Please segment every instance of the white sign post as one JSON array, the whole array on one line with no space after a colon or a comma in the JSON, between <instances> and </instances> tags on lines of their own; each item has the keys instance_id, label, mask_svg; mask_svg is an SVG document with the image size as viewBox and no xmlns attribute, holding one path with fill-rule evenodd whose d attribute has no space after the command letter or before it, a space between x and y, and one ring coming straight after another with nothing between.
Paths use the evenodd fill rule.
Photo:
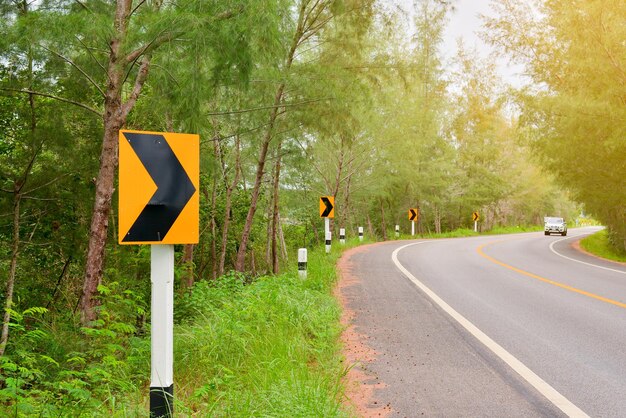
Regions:
<instances>
[{"instance_id":1,"label":"white sign post","mask_svg":"<svg viewBox=\"0 0 626 418\"><path fill-rule=\"evenodd\" d=\"M331 235L330 226L330 218L326 217L325 220L325 235L326 253L330 253L331 247L331 239L332 239Z\"/></svg>"},{"instance_id":2,"label":"white sign post","mask_svg":"<svg viewBox=\"0 0 626 418\"><path fill-rule=\"evenodd\" d=\"M411 221L411 235L414 236L415 234L415 221Z\"/></svg>"},{"instance_id":3,"label":"white sign post","mask_svg":"<svg viewBox=\"0 0 626 418\"><path fill-rule=\"evenodd\" d=\"M361 227L358 227L359 240L362 241L363 241L363 227L359 226Z\"/></svg>"},{"instance_id":4,"label":"white sign post","mask_svg":"<svg viewBox=\"0 0 626 418\"><path fill-rule=\"evenodd\" d=\"M173 417L173 389L173 326L174 278L174 244L153 244L151 248L151 281L152 285L151 304L151 372L150 395L150 411L151 417Z\"/></svg>"},{"instance_id":5,"label":"white sign post","mask_svg":"<svg viewBox=\"0 0 626 418\"><path fill-rule=\"evenodd\" d=\"M399 237L400 233L400 227L399 225L395 225L395 237Z\"/></svg>"}]
</instances>

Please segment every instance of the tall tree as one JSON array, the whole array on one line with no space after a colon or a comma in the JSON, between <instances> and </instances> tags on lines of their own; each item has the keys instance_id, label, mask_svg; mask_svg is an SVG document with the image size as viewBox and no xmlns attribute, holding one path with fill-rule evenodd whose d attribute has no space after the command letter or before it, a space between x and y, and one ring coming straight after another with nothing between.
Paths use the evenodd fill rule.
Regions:
<instances>
[{"instance_id":1,"label":"tall tree","mask_svg":"<svg viewBox=\"0 0 626 418\"><path fill-rule=\"evenodd\" d=\"M173 3L158 1L150 2L129 0L82 2L63 0L51 0L38 10L38 15L24 28L39 35L39 43L33 46L43 53L60 59L58 78L67 77L68 72L81 80L86 88L78 101L55 95L55 99L73 103L102 117L102 144L99 169L95 184L95 195L80 306L82 322L87 323L95 318L95 292L102 278L117 163L117 133L126 123L146 85L153 61L166 62L160 58L182 49L188 49L187 56L206 56L213 60L208 72L219 77L234 68L242 74L250 70L246 35L257 25L271 25L279 18L278 14L267 13L277 2L268 3L263 1L207 2L196 0L186 0ZM52 96L49 92L22 89L22 93ZM168 62L171 68L165 68L165 73L177 66L176 62ZM233 37L232 32L241 34Z\"/></svg>"},{"instance_id":2,"label":"tall tree","mask_svg":"<svg viewBox=\"0 0 626 418\"><path fill-rule=\"evenodd\" d=\"M338 17L352 18L357 20L368 17L372 2L371 0L352 0L341 2L337 2L330 0L315 1L311 0L300 0L297 4L296 12L293 16L292 36L282 62L278 65L279 79L266 125L259 148L257 164L251 195L250 205L239 244L235 266L235 270L244 271L249 241L265 171L265 166L271 142L276 136L275 128L280 108L286 105L286 99L290 96L286 92L286 88L299 54L303 54L302 49L317 47L316 43L320 43L320 34L327 27L337 23Z\"/></svg>"},{"instance_id":3,"label":"tall tree","mask_svg":"<svg viewBox=\"0 0 626 418\"><path fill-rule=\"evenodd\" d=\"M543 165L553 173L561 183L572 191L572 196L607 225L613 243L618 250L626 251L626 193L622 182L626 175L626 141L626 45L624 41L626 37L626 9L620 0L558 1L550 0L522 3L509 0L499 0L496 4L498 16L487 20L486 38L499 47L502 53L525 65L533 84L520 92L519 97L523 112L520 122L523 133L541 157Z\"/></svg>"}]
</instances>

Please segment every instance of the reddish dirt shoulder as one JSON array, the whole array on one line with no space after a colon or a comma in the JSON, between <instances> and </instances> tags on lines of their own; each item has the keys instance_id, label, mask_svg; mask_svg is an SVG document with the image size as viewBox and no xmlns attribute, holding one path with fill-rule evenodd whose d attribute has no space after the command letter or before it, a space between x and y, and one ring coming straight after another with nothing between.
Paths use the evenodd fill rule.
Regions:
<instances>
[{"instance_id":1,"label":"reddish dirt shoulder","mask_svg":"<svg viewBox=\"0 0 626 418\"><path fill-rule=\"evenodd\" d=\"M386 417L390 415L392 409L376 400L374 392L378 389L382 389L385 385L367 371L367 364L371 363L376 360L377 353L364 342L369 338L366 334L357 332L354 325L354 318L357 313L350 309L346 289L359 284L359 278L353 274L353 267L352 256L366 251L370 245L352 248L343 254L337 265L340 280L334 290L334 295L340 303L342 308L341 324L344 328L342 336L343 353L348 371L344 379L346 390L344 403L349 410L353 410L361 417Z\"/></svg>"}]
</instances>

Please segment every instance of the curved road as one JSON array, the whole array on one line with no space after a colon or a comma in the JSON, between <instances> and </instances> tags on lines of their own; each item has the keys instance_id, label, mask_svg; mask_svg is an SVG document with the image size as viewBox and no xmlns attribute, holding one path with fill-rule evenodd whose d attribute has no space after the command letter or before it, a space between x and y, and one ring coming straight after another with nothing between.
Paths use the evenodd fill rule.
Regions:
<instances>
[{"instance_id":1,"label":"curved road","mask_svg":"<svg viewBox=\"0 0 626 418\"><path fill-rule=\"evenodd\" d=\"M391 405L392 416L489 417L581 416L604 417L626 417L626 266L597 259L574 250L571 244L581 236L594 232L597 228L570 229L568 238L537 233L439 240L397 241L369 247L350 255L351 274L359 280L343 291L349 309L355 312L353 322L358 332L367 336L367 343L378 355L364 366L373 383L383 381L385 387L375 392L376 404Z\"/></svg>"}]
</instances>

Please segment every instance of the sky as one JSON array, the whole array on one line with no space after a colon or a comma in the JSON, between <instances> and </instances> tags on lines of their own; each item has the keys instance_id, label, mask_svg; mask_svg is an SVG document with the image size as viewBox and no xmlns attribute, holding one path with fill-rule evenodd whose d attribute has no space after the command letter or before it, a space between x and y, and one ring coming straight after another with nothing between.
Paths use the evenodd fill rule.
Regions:
<instances>
[{"instance_id":1,"label":"sky","mask_svg":"<svg viewBox=\"0 0 626 418\"><path fill-rule=\"evenodd\" d=\"M463 38L466 48L476 48L482 57L486 57L494 53L493 47L482 41L478 35L482 28L482 21L479 15L495 15L490 6L491 0L456 0L455 5L455 11L451 14L444 38L443 52L450 58L456 54L458 38ZM511 65L506 58L499 58L497 61L498 72L505 82L518 87L524 83L522 75L523 67L519 65Z\"/></svg>"},{"instance_id":2,"label":"sky","mask_svg":"<svg viewBox=\"0 0 626 418\"><path fill-rule=\"evenodd\" d=\"M449 16L449 21L444 36L444 42L442 47L442 51L444 55L444 60L450 60L456 55L457 49L457 40L462 37L466 50L476 49L482 57L487 57L495 52L493 48L481 40L478 34L482 26L481 14L486 15L492 15L494 14L490 6L491 0L456 0L453 2L455 9ZM499 74L505 82L514 86L518 87L525 84L522 74L523 70L522 66L509 64L507 60L503 58L497 60L497 68ZM395 2L407 11L412 10L412 0L390 0Z\"/></svg>"}]
</instances>

